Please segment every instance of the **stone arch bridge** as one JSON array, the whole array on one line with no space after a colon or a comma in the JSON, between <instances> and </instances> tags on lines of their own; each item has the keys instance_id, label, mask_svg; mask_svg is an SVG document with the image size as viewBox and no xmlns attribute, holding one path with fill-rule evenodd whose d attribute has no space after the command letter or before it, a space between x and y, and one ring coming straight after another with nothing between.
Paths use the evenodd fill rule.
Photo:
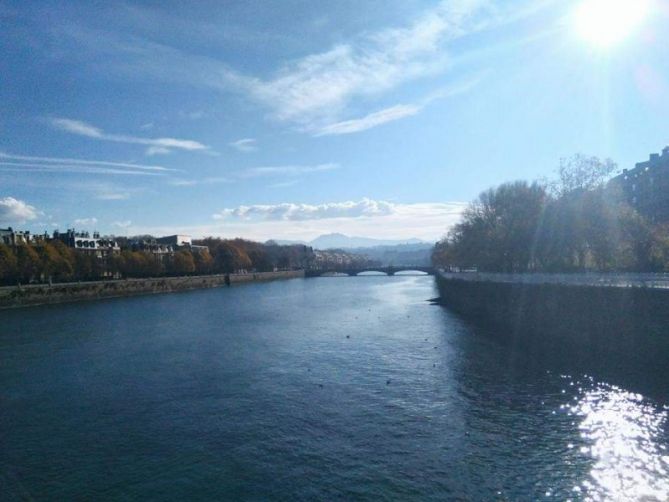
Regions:
<instances>
[{"instance_id":1,"label":"stone arch bridge","mask_svg":"<svg viewBox=\"0 0 669 502\"><path fill-rule=\"evenodd\" d=\"M425 273L429 275L435 275L436 269L430 266L414 266L409 265L405 266L353 267L312 269L305 272L306 277L316 277L328 274L345 274L349 276L356 276L364 272L376 272L383 273L389 276L394 275L399 272L412 271L417 271Z\"/></svg>"}]
</instances>

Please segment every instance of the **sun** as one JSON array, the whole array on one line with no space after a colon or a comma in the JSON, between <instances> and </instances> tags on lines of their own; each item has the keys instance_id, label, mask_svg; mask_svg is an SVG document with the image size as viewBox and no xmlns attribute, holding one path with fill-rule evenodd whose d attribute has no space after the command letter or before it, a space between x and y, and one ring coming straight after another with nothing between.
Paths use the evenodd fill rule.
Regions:
<instances>
[{"instance_id":1,"label":"sun","mask_svg":"<svg viewBox=\"0 0 669 502\"><path fill-rule=\"evenodd\" d=\"M605 49L612 47L622 42L638 29L649 14L651 0L582 0L573 11L573 26L580 37L594 46Z\"/></svg>"}]
</instances>

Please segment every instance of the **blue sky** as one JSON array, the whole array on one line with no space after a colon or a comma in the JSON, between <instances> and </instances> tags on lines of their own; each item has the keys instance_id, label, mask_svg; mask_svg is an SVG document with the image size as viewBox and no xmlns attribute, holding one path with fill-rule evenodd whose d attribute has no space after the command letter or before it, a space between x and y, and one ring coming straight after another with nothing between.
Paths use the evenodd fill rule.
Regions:
<instances>
[{"instance_id":1,"label":"blue sky","mask_svg":"<svg viewBox=\"0 0 669 502\"><path fill-rule=\"evenodd\" d=\"M578 152L612 159L628 168L669 143L669 9L663 0L609 0L559 0L508 1L342 0L335 2L246 0L221 2L0 2L0 223L42 232L72 227L122 235L182 233L231 237L309 239L327 231L386 238L438 239L457 218L464 204L486 188L505 181L549 177L561 158Z\"/></svg>"}]
</instances>

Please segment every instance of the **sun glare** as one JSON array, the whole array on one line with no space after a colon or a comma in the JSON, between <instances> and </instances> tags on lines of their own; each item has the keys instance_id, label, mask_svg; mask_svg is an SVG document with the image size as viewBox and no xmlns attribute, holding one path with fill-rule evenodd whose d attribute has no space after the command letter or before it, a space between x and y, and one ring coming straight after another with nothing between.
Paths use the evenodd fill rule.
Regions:
<instances>
[{"instance_id":1,"label":"sun glare","mask_svg":"<svg viewBox=\"0 0 669 502\"><path fill-rule=\"evenodd\" d=\"M578 4L573 13L573 21L575 29L579 36L593 45L602 48L609 48L622 42L638 29L647 16L650 9L650 0L584 0Z\"/></svg>"}]
</instances>

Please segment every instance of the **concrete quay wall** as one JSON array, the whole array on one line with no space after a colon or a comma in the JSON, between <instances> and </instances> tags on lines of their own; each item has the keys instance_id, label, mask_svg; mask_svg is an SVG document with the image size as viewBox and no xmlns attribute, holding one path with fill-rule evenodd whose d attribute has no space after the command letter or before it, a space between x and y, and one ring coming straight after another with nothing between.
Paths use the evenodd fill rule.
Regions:
<instances>
[{"instance_id":1,"label":"concrete quay wall","mask_svg":"<svg viewBox=\"0 0 669 502\"><path fill-rule=\"evenodd\" d=\"M304 277L304 270L291 271L264 272L241 274L225 274L194 276L149 278L85 282L75 283L59 283L4 287L0 287L0 309L23 307L27 306L109 298L158 293L165 293L247 283Z\"/></svg>"},{"instance_id":2,"label":"concrete quay wall","mask_svg":"<svg viewBox=\"0 0 669 502\"><path fill-rule=\"evenodd\" d=\"M579 368L600 368L609 371L613 369L627 379L646 381L669 377L669 289L662 287L640 287L613 285L593 285L591 276L587 281L574 279L571 284L565 281L511 280L498 281L493 277L475 278L471 275L459 279L457 274L439 273L436 278L441 303L474 324L483 328L486 333L516 347L526 360L567 361L569 366ZM669 379L664 386L669 393Z\"/></svg>"}]
</instances>

